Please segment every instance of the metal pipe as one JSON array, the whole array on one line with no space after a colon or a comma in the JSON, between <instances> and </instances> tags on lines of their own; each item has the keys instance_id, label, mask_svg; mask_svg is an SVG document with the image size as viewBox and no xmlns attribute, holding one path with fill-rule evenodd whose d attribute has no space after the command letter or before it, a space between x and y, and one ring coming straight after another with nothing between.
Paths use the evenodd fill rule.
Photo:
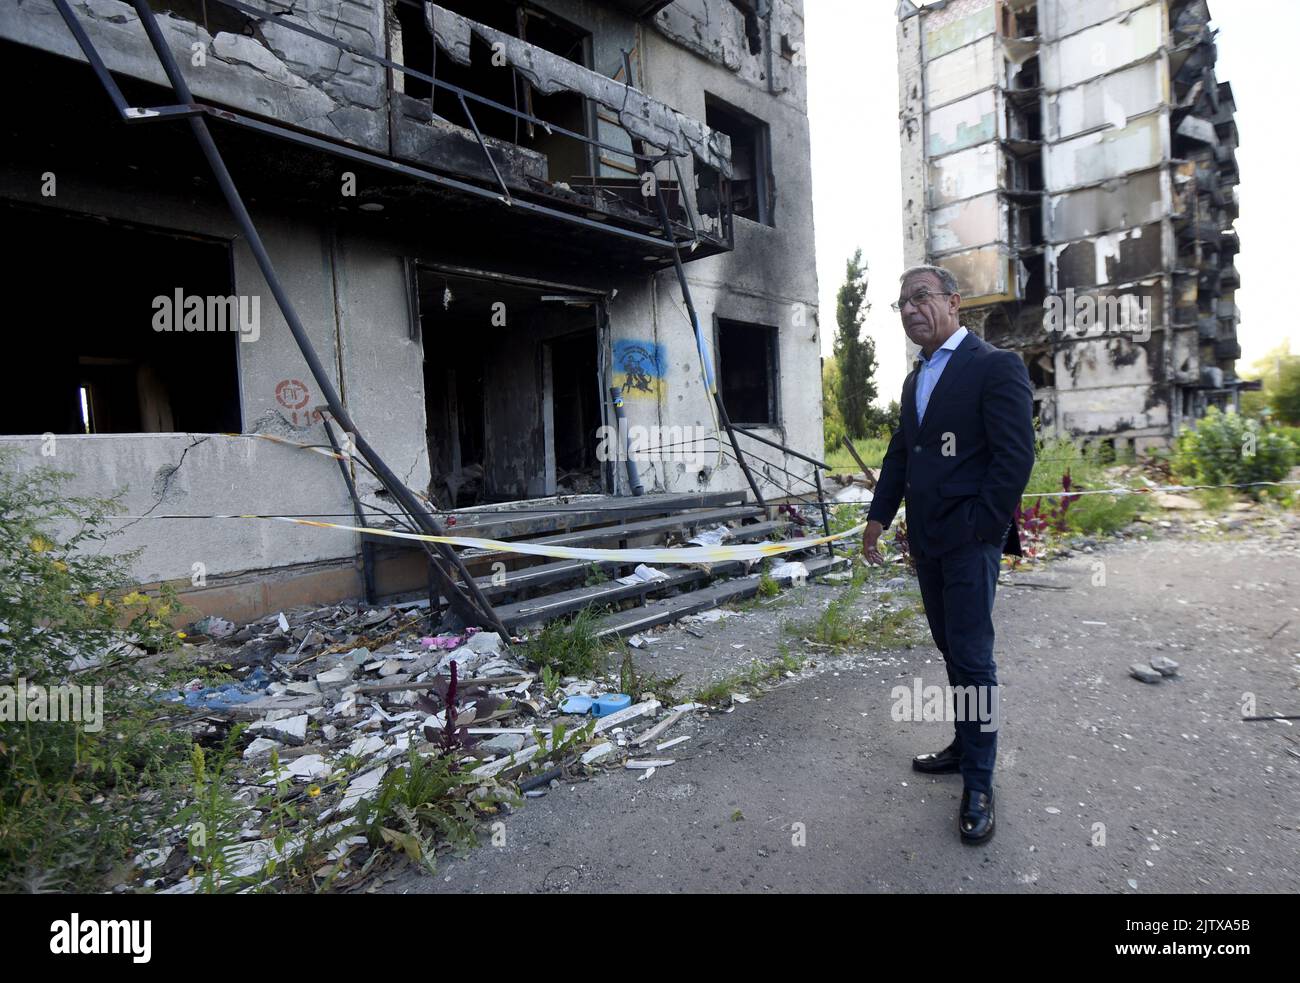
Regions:
<instances>
[{"instance_id":1,"label":"metal pipe","mask_svg":"<svg viewBox=\"0 0 1300 983\"><path fill-rule=\"evenodd\" d=\"M362 436L344 407L293 305L279 280L270 257L208 129L204 117L189 117L188 123L256 260L263 275L334 418L353 438L357 449L368 461L388 491L427 534L444 535L441 527ZM437 544L437 552L460 573L468 593L467 598L442 564L435 564L437 578L448 601L468 623L481 623L497 631L507 640L510 636L455 551L445 544ZM134 6L168 78L183 103L192 103L192 95L151 9L146 0L134 0Z\"/></svg>"},{"instance_id":2,"label":"metal pipe","mask_svg":"<svg viewBox=\"0 0 1300 983\"><path fill-rule=\"evenodd\" d=\"M405 164L343 144L339 144L286 128L209 106L202 106L203 112L214 118L260 132L395 173L411 177L474 196L501 202L500 193ZM512 202L517 209L544 215L587 228L629 239L658 250L672 249L672 243L664 241L663 237L649 235L562 211L515 197Z\"/></svg>"},{"instance_id":3,"label":"metal pipe","mask_svg":"<svg viewBox=\"0 0 1300 983\"><path fill-rule=\"evenodd\" d=\"M632 455L630 437L627 433L626 418L622 393L619 387L611 387L610 391L615 411L618 432L620 437L619 444L623 449L626 457L626 463L630 485L634 498L644 495L644 486L639 476L639 469Z\"/></svg>"},{"instance_id":4,"label":"metal pipe","mask_svg":"<svg viewBox=\"0 0 1300 983\"><path fill-rule=\"evenodd\" d=\"M764 437L753 431L738 425L734 425L736 430L760 442L768 445L815 466L827 470L832 470L829 464L794 450L788 446Z\"/></svg>"},{"instance_id":5,"label":"metal pipe","mask_svg":"<svg viewBox=\"0 0 1300 983\"><path fill-rule=\"evenodd\" d=\"M120 115L124 118L128 115L128 106L125 99L102 59L66 0L55 0L56 7L78 44L95 74Z\"/></svg>"},{"instance_id":6,"label":"metal pipe","mask_svg":"<svg viewBox=\"0 0 1300 983\"><path fill-rule=\"evenodd\" d=\"M665 236L671 245L673 262L681 292L696 334L697 348L703 358L699 335L701 330L698 316L681 259L680 249L672 233L672 226L663 195L657 180L654 185L656 202ZM737 440L723 401L715 385L712 395L718 410L720 421L727 432L738 462L758 504L765 508L766 504ZM624 52L624 64L629 65L628 54ZM630 73L630 67L625 70L625 75Z\"/></svg>"},{"instance_id":7,"label":"metal pipe","mask_svg":"<svg viewBox=\"0 0 1300 983\"><path fill-rule=\"evenodd\" d=\"M814 473L816 480L817 497L822 518L823 528L824 534L829 537L831 533L829 525L829 515L823 489L821 474L821 470L815 468ZM826 543L828 555L834 556L834 543Z\"/></svg>"},{"instance_id":8,"label":"metal pipe","mask_svg":"<svg viewBox=\"0 0 1300 983\"><path fill-rule=\"evenodd\" d=\"M502 189L505 204L512 205L513 201L509 190L485 142L474 117L462 93L458 97L460 105L488 162Z\"/></svg>"},{"instance_id":9,"label":"metal pipe","mask_svg":"<svg viewBox=\"0 0 1300 983\"><path fill-rule=\"evenodd\" d=\"M367 526L360 498L352 475L331 426L326 421L325 428L331 446L337 457L338 464L353 504L356 523L363 528ZM373 541L362 535L360 545L360 559L362 570L362 580L367 604L375 604L375 586L373 564Z\"/></svg>"}]
</instances>

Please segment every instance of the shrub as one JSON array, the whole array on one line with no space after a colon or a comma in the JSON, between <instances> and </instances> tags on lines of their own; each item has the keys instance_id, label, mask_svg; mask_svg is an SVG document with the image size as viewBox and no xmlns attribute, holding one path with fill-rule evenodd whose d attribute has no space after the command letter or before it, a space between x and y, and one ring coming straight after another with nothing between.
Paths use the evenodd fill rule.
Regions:
<instances>
[{"instance_id":1,"label":"shrub","mask_svg":"<svg viewBox=\"0 0 1300 983\"><path fill-rule=\"evenodd\" d=\"M112 554L101 547L114 535L105 529L117 500L63 497L68 475L45 468L18 470L11 453L0 453L0 684L16 695L18 687L74 687L78 695L90 695L99 713L87 714L84 701L81 720L17 719L9 712L0 719L0 885L9 890L48 891L95 890L110 867L126 860L144 808L158 796L138 794L184 758L188 742L165 728L138 668L141 656L176 644L168 622L178 609L170 592L151 598L133 588L130 567L135 553Z\"/></svg>"},{"instance_id":2,"label":"shrub","mask_svg":"<svg viewBox=\"0 0 1300 983\"><path fill-rule=\"evenodd\" d=\"M1284 479L1295 461L1297 448L1284 433L1270 429L1259 421L1234 412L1223 412L1212 406L1194 428L1180 434L1175 459L1175 467L1180 475L1200 483L1212 485L1247 485L1258 482L1276 482ZM1243 489L1257 498L1263 489L1258 486Z\"/></svg>"}]
</instances>

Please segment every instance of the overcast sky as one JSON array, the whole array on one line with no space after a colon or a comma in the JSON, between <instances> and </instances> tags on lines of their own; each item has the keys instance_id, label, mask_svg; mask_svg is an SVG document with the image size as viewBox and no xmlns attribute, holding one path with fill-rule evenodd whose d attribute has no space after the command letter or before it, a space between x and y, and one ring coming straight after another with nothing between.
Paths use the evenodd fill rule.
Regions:
<instances>
[{"instance_id":1,"label":"overcast sky","mask_svg":"<svg viewBox=\"0 0 1300 983\"><path fill-rule=\"evenodd\" d=\"M828 354L835 329L835 296L849 255L860 245L870 270L866 331L876 340L880 402L897 398L906 371L904 338L896 316L889 309L902 269L902 249L896 54L896 0L805 0L814 203L823 349ZM1289 337L1293 352L1300 352L1296 304L1288 299L1300 276L1294 257L1300 232L1300 206L1297 201L1295 124L1286 109L1294 89L1294 40L1300 33L1300 2L1290 0L1211 0L1210 7L1219 36L1218 79L1231 82L1238 107L1241 216L1235 223L1244 247L1236 263L1244 284L1235 296L1243 314L1238 334L1243 350L1239 372Z\"/></svg>"}]
</instances>

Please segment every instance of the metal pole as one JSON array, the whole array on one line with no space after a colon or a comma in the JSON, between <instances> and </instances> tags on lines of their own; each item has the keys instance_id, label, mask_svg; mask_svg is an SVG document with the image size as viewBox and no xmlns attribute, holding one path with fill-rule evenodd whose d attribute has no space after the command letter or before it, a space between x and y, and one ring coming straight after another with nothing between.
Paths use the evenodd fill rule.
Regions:
<instances>
[{"instance_id":1,"label":"metal pole","mask_svg":"<svg viewBox=\"0 0 1300 983\"><path fill-rule=\"evenodd\" d=\"M342 454L340 446L328 421L325 425L326 433L333 451L337 456L338 464L353 504L357 525L363 528L367 526L360 499L353 477ZM373 564L373 542L367 537L361 535L360 550L360 559L362 571L362 580L367 604L375 604L375 586Z\"/></svg>"},{"instance_id":2,"label":"metal pole","mask_svg":"<svg viewBox=\"0 0 1300 983\"><path fill-rule=\"evenodd\" d=\"M681 292L695 331L700 331L698 316L684 271L679 249L675 239L663 196L656 180L655 194L660 220L667 240L672 246L672 257ZM765 508L766 504L737 440L736 435L720 394L715 387L712 395L718 409L720 421L727 433L739 464L758 504Z\"/></svg>"},{"instance_id":3,"label":"metal pole","mask_svg":"<svg viewBox=\"0 0 1300 983\"><path fill-rule=\"evenodd\" d=\"M364 456L386 488L427 535L444 535L441 527L361 435L339 398L301 322L276 273L271 259L202 117L189 117L188 122L282 312L300 350L335 419L353 438L358 451ZM510 636L455 551L445 544L437 544L438 553L459 572L469 595L465 596L446 569L435 563L435 571L442 593L468 623L480 622L498 632L507 640ZM192 103L192 95L165 39L147 0L134 0L135 9L170 81L182 102Z\"/></svg>"}]
</instances>

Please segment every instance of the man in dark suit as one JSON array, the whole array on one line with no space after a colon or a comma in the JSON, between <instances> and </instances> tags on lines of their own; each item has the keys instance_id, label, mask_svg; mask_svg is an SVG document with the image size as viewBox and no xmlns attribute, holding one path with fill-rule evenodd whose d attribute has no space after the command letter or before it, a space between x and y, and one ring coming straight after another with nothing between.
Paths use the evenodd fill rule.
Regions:
<instances>
[{"instance_id":1,"label":"man in dark suit","mask_svg":"<svg viewBox=\"0 0 1300 983\"><path fill-rule=\"evenodd\" d=\"M890 441L868 517L863 549L869 563L881 563L878 540L906 498L907 541L914 560L926 615L935 644L944 656L949 682L957 698L955 738L949 748L913 758L913 769L928 773L962 772L964 788L957 824L963 843L987 842L995 830L993 778L999 713L992 613L1001 554L1022 552L1012 516L1030 477L1035 456L1031 385L1021 357L986 343L959 325L960 296L954 275L938 266L910 268L903 276L898 309L907 335L922 351L903 386L900 425Z\"/></svg>"}]
</instances>

